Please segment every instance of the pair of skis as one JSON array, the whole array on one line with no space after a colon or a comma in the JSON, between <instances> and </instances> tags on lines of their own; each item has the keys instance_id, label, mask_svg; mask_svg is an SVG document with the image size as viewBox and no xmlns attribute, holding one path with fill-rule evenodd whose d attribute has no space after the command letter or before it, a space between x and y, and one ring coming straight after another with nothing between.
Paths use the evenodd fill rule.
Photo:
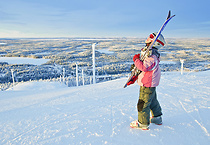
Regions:
<instances>
[{"instance_id":1,"label":"pair of skis","mask_svg":"<svg viewBox=\"0 0 210 145\"><path fill-rule=\"evenodd\" d=\"M167 24L175 15L172 15L171 17L171 11L169 11L168 15L165 22L164 22L162 26L158 32L155 38L149 46L143 56L141 56L140 60L143 61L144 61L145 58L147 53L152 47L162 32ZM135 66L134 69L132 71L130 76L124 86L124 88L126 88L128 83L129 83L134 75L138 75L139 74L135 72L137 72L137 68Z\"/></svg>"}]
</instances>

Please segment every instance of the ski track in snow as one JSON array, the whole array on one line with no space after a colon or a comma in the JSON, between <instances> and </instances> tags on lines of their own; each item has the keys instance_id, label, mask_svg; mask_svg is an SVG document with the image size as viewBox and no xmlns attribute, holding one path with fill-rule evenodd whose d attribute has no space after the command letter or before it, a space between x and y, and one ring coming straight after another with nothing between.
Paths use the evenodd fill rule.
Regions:
<instances>
[{"instance_id":1,"label":"ski track in snow","mask_svg":"<svg viewBox=\"0 0 210 145\"><path fill-rule=\"evenodd\" d=\"M189 116L202 128L200 129L203 129L207 136L210 136L210 135L207 130L202 124L203 123L201 123L197 120L191 115L190 114L189 110L188 112L187 110L184 106L182 102L180 101L179 101L182 107ZM198 112L199 118L201 121L201 118L199 114ZM198 111L197 108L196 111Z\"/></svg>"},{"instance_id":2,"label":"ski track in snow","mask_svg":"<svg viewBox=\"0 0 210 145\"><path fill-rule=\"evenodd\" d=\"M152 124L150 126L150 130L146 131L129 128L130 122L137 119L137 112L136 105L138 100L139 90L139 86L135 84L124 89L123 86L126 80L126 78L111 81L87 86L73 87L69 88L59 83L41 82L34 82L21 84L10 90L1 92L0 101L0 144L6 145L15 144L93 144L144 144L152 145L157 144L166 145L170 142L171 145L184 144L198 144L207 145L210 140L210 118L209 114L210 104L210 91L209 71L204 72L188 73L181 75L177 72L170 72L162 73L161 83L157 88L157 92L163 111L163 125L159 126Z\"/></svg>"}]
</instances>

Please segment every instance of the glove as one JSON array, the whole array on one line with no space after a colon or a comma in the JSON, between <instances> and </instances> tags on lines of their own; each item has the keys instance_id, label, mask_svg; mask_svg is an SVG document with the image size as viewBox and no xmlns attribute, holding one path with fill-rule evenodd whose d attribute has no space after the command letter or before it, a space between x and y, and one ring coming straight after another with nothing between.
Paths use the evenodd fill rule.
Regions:
<instances>
[{"instance_id":1,"label":"glove","mask_svg":"<svg viewBox=\"0 0 210 145\"><path fill-rule=\"evenodd\" d=\"M130 68L130 72L131 70L132 72L135 67L135 64L132 64Z\"/></svg>"},{"instance_id":2,"label":"glove","mask_svg":"<svg viewBox=\"0 0 210 145\"><path fill-rule=\"evenodd\" d=\"M127 86L132 85L130 84L134 84L138 77L139 76L134 75L131 79L127 84Z\"/></svg>"},{"instance_id":3,"label":"glove","mask_svg":"<svg viewBox=\"0 0 210 145\"><path fill-rule=\"evenodd\" d=\"M140 54L135 54L133 58L134 63L135 61L135 60L140 58Z\"/></svg>"}]
</instances>

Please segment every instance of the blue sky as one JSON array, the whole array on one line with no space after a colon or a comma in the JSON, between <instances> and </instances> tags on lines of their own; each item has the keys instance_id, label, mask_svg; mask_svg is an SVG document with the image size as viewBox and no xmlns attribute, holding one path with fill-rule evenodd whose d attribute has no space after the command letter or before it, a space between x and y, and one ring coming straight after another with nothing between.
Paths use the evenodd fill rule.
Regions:
<instances>
[{"instance_id":1,"label":"blue sky","mask_svg":"<svg viewBox=\"0 0 210 145\"><path fill-rule=\"evenodd\" d=\"M79 0L0 0L0 38L11 37L138 37L143 38L148 36L150 32L158 31L165 19L169 10L176 15L169 24L168 24L163 33L165 37L191 37L195 38L200 37L206 37L210 38L210 11L209 9L210 1L208 0L151 0Z\"/></svg>"}]
</instances>

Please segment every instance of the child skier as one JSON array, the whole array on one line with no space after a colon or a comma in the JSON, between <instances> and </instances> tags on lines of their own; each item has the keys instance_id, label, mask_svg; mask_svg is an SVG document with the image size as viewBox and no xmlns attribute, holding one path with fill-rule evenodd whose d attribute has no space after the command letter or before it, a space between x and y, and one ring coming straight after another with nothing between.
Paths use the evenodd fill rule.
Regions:
<instances>
[{"instance_id":1,"label":"child skier","mask_svg":"<svg viewBox=\"0 0 210 145\"><path fill-rule=\"evenodd\" d=\"M157 99L156 90L156 88L159 84L161 73L161 71L159 67L160 55L158 52L159 48L165 45L165 41L163 36L161 34L156 41L153 46L146 55L146 58L142 61L140 60L140 56L145 54L146 53L145 48L147 48L153 40L155 37L157 33L156 32L151 34L150 35L146 41L145 40L146 46L141 50L141 54L138 54L134 55L133 59L134 63L138 70L142 72L138 75L133 77L132 80L134 80L127 85L133 84L137 79L137 81L140 86L140 92L139 99L137 104L138 116L138 120L134 121L130 123L130 127L135 128L139 128L143 130L147 130L149 129L149 125L150 123L154 123L158 125L162 125L162 119L161 115L162 115L161 107ZM150 119L150 112L151 111L152 116Z\"/></svg>"}]
</instances>

